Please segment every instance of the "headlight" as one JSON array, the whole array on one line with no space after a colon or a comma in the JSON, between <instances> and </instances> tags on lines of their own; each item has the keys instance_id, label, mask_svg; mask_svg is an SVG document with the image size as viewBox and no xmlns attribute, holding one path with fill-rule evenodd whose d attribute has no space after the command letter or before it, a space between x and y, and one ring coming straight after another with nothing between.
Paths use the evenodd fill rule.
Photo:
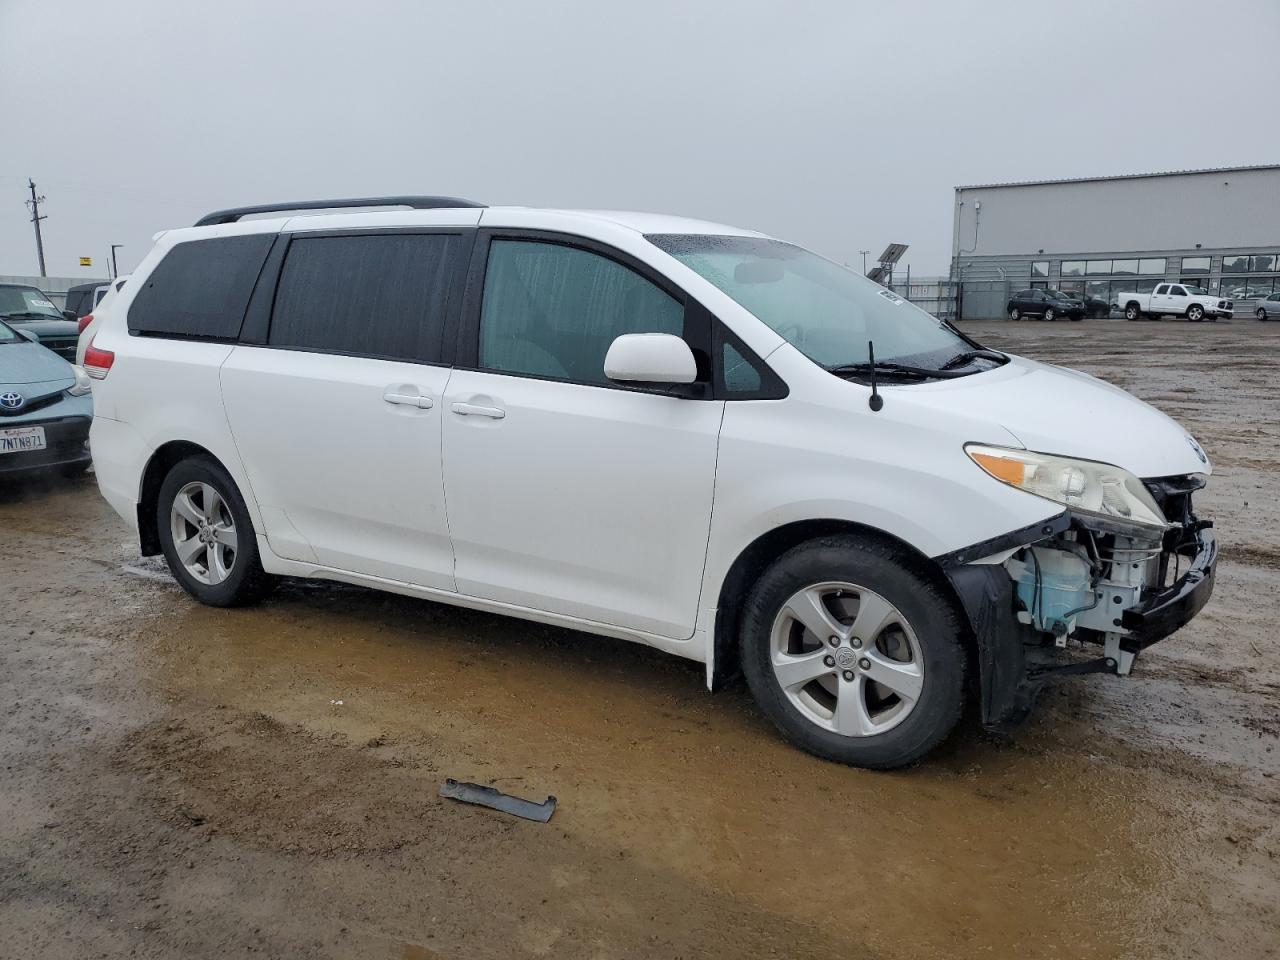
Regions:
<instances>
[{"instance_id":1,"label":"headlight","mask_svg":"<svg viewBox=\"0 0 1280 960\"><path fill-rule=\"evenodd\" d=\"M92 382L85 370L81 366L72 364L75 375L75 384L66 391L69 396L77 397L86 395L91 393L92 386Z\"/></svg>"},{"instance_id":2,"label":"headlight","mask_svg":"<svg viewBox=\"0 0 1280 960\"><path fill-rule=\"evenodd\" d=\"M995 479L1024 491L1064 505L1076 511L1138 524L1163 528L1169 525L1154 500L1137 477L1115 465L1059 457L1040 453L968 443L964 451L978 466Z\"/></svg>"}]
</instances>

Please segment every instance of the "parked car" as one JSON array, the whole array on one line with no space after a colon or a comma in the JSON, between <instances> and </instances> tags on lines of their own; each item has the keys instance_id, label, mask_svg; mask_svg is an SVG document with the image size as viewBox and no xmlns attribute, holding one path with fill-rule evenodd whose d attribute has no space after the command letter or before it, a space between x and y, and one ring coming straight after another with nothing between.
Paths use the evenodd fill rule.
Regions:
<instances>
[{"instance_id":1,"label":"parked car","mask_svg":"<svg viewBox=\"0 0 1280 960\"><path fill-rule=\"evenodd\" d=\"M128 279L128 274L112 280L103 296L93 308L93 312L79 318L78 323L78 331L75 361L78 365L83 365L86 348L98 326L98 318L108 309L115 294L124 286Z\"/></svg>"},{"instance_id":2,"label":"parked car","mask_svg":"<svg viewBox=\"0 0 1280 960\"><path fill-rule=\"evenodd\" d=\"M1006 304L1009 318L1016 321L1026 316L1039 316L1048 322L1065 316L1076 321L1084 316L1084 306L1082 302L1068 298L1059 291L1039 288L1029 288L1015 293Z\"/></svg>"},{"instance_id":3,"label":"parked car","mask_svg":"<svg viewBox=\"0 0 1280 960\"><path fill-rule=\"evenodd\" d=\"M1255 313L1258 320L1263 321L1267 320L1273 317L1280 317L1280 293L1274 293L1258 301Z\"/></svg>"},{"instance_id":4,"label":"parked car","mask_svg":"<svg viewBox=\"0 0 1280 960\"><path fill-rule=\"evenodd\" d=\"M76 285L69 288L65 298L65 312L72 314L78 319L91 313L96 306L110 288L110 281L95 281L88 283Z\"/></svg>"},{"instance_id":5,"label":"parked car","mask_svg":"<svg viewBox=\"0 0 1280 960\"><path fill-rule=\"evenodd\" d=\"M1207 318L1214 320L1220 317L1232 318L1234 301L1211 295L1202 288L1180 283L1163 283L1156 286L1151 294L1125 291L1117 293L1117 301L1122 304L1126 319L1131 321L1145 318L1158 319L1164 315L1185 316L1189 321L1198 322Z\"/></svg>"},{"instance_id":6,"label":"parked car","mask_svg":"<svg viewBox=\"0 0 1280 960\"><path fill-rule=\"evenodd\" d=\"M45 346L67 360L73 360L76 352L77 322L66 318L45 293L33 287L14 284L0 284L0 320L16 328L32 334Z\"/></svg>"},{"instance_id":7,"label":"parked car","mask_svg":"<svg viewBox=\"0 0 1280 960\"><path fill-rule=\"evenodd\" d=\"M1193 618L1211 594L1216 560L1214 532L1193 514L1192 499L1212 468L1185 428L1127 393L1081 374L988 349L877 284L797 246L734 227L650 214L491 208L447 198L381 198L225 210L162 236L103 316L84 357L97 394L91 441L100 491L193 598L218 607L258 601L281 575L337 580L639 642L703 663L712 689L740 669L764 712L793 743L830 760L886 769L921 758L951 732L971 691L988 726L1022 716L1069 637L1098 646L1087 670L1126 674L1141 651ZM247 219L246 214L395 204L412 210Z\"/></svg>"},{"instance_id":8,"label":"parked car","mask_svg":"<svg viewBox=\"0 0 1280 960\"><path fill-rule=\"evenodd\" d=\"M40 470L57 470L68 476L80 475L90 466L88 437L92 414L91 383L84 371L75 367L39 343L30 331L0 322L0 474Z\"/></svg>"},{"instance_id":9,"label":"parked car","mask_svg":"<svg viewBox=\"0 0 1280 960\"><path fill-rule=\"evenodd\" d=\"M1069 294L1080 301L1084 308L1084 316L1093 319L1100 319L1109 317L1112 307L1111 303L1107 299L1101 298L1086 293L1084 294Z\"/></svg>"}]
</instances>

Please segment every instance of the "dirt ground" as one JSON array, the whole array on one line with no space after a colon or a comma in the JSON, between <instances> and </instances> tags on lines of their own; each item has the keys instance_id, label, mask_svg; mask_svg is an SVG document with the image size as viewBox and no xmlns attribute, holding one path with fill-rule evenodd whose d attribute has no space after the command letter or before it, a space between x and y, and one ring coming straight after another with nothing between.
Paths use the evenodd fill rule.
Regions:
<instances>
[{"instance_id":1,"label":"dirt ground","mask_svg":"<svg viewBox=\"0 0 1280 960\"><path fill-rule=\"evenodd\" d=\"M1280 324L1089 323L975 325L968 328L991 345L1080 368L1118 383L1183 421L1208 450L1217 471L1198 508L1217 522L1224 550L1215 597L1197 621L1141 658L1132 678L1086 677L1060 683L1011 743L966 727L924 765L891 775L818 762L779 741L740 685L713 697L704 690L702 668L634 645L347 587L288 582L261 608L225 612L195 605L137 547L88 480L0 484L0 957L156 957L573 958L1267 957L1280 955L1280 437ZM450 775L561 803L551 823L543 826L437 798L438 784Z\"/></svg>"}]
</instances>

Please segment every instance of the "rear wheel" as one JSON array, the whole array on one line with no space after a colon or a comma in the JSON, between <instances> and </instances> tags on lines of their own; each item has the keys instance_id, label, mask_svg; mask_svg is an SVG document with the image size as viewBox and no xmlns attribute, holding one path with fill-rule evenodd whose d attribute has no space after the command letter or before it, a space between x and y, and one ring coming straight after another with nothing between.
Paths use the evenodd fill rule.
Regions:
<instances>
[{"instance_id":1,"label":"rear wheel","mask_svg":"<svg viewBox=\"0 0 1280 960\"><path fill-rule=\"evenodd\" d=\"M1125 306L1124 315L1127 321L1136 321L1140 319L1142 315L1138 304L1134 303L1130 303Z\"/></svg>"},{"instance_id":2,"label":"rear wheel","mask_svg":"<svg viewBox=\"0 0 1280 960\"><path fill-rule=\"evenodd\" d=\"M174 465L161 487L156 511L162 549L174 578L189 594L204 604L223 607L246 605L260 600L274 586L275 578L265 572L261 566L254 529L243 500L232 478L220 464L208 457L195 457Z\"/></svg>"},{"instance_id":3,"label":"rear wheel","mask_svg":"<svg viewBox=\"0 0 1280 960\"><path fill-rule=\"evenodd\" d=\"M1259 321L1264 321L1268 319L1267 311L1264 308L1260 307L1256 311L1256 316Z\"/></svg>"},{"instance_id":4,"label":"rear wheel","mask_svg":"<svg viewBox=\"0 0 1280 960\"><path fill-rule=\"evenodd\" d=\"M741 639L743 669L756 701L784 736L802 749L831 761L885 770L911 763L938 745L953 730L963 707L966 655L961 645L961 624L948 598L901 554L881 544L843 535L809 542L790 550L769 567L752 590L745 609Z\"/></svg>"},{"instance_id":5,"label":"rear wheel","mask_svg":"<svg viewBox=\"0 0 1280 960\"><path fill-rule=\"evenodd\" d=\"M1186 316L1188 320L1192 322L1199 322L1203 320L1205 313L1204 308L1198 304L1193 304L1187 308Z\"/></svg>"}]
</instances>

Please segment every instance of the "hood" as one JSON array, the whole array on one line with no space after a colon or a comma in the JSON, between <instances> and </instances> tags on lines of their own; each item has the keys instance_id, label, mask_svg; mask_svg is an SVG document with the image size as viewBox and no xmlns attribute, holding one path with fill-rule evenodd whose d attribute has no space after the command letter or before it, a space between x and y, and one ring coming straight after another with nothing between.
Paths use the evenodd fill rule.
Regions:
<instances>
[{"instance_id":1,"label":"hood","mask_svg":"<svg viewBox=\"0 0 1280 960\"><path fill-rule=\"evenodd\" d=\"M78 333L78 323L68 320L51 318L47 320L5 320L4 322L11 326L16 330L25 330L41 338L50 337L76 337Z\"/></svg>"},{"instance_id":2,"label":"hood","mask_svg":"<svg viewBox=\"0 0 1280 960\"><path fill-rule=\"evenodd\" d=\"M895 395L946 413L958 414L1000 424L1028 450L1114 464L1144 478L1211 472L1211 467L1185 428L1159 410L1115 386L1081 372L1013 356L1006 365L981 374L896 390Z\"/></svg>"},{"instance_id":3,"label":"hood","mask_svg":"<svg viewBox=\"0 0 1280 960\"><path fill-rule=\"evenodd\" d=\"M64 389L74 383L75 377L71 364L40 344L23 341L0 344L0 387L29 384L64 383L59 389Z\"/></svg>"}]
</instances>

